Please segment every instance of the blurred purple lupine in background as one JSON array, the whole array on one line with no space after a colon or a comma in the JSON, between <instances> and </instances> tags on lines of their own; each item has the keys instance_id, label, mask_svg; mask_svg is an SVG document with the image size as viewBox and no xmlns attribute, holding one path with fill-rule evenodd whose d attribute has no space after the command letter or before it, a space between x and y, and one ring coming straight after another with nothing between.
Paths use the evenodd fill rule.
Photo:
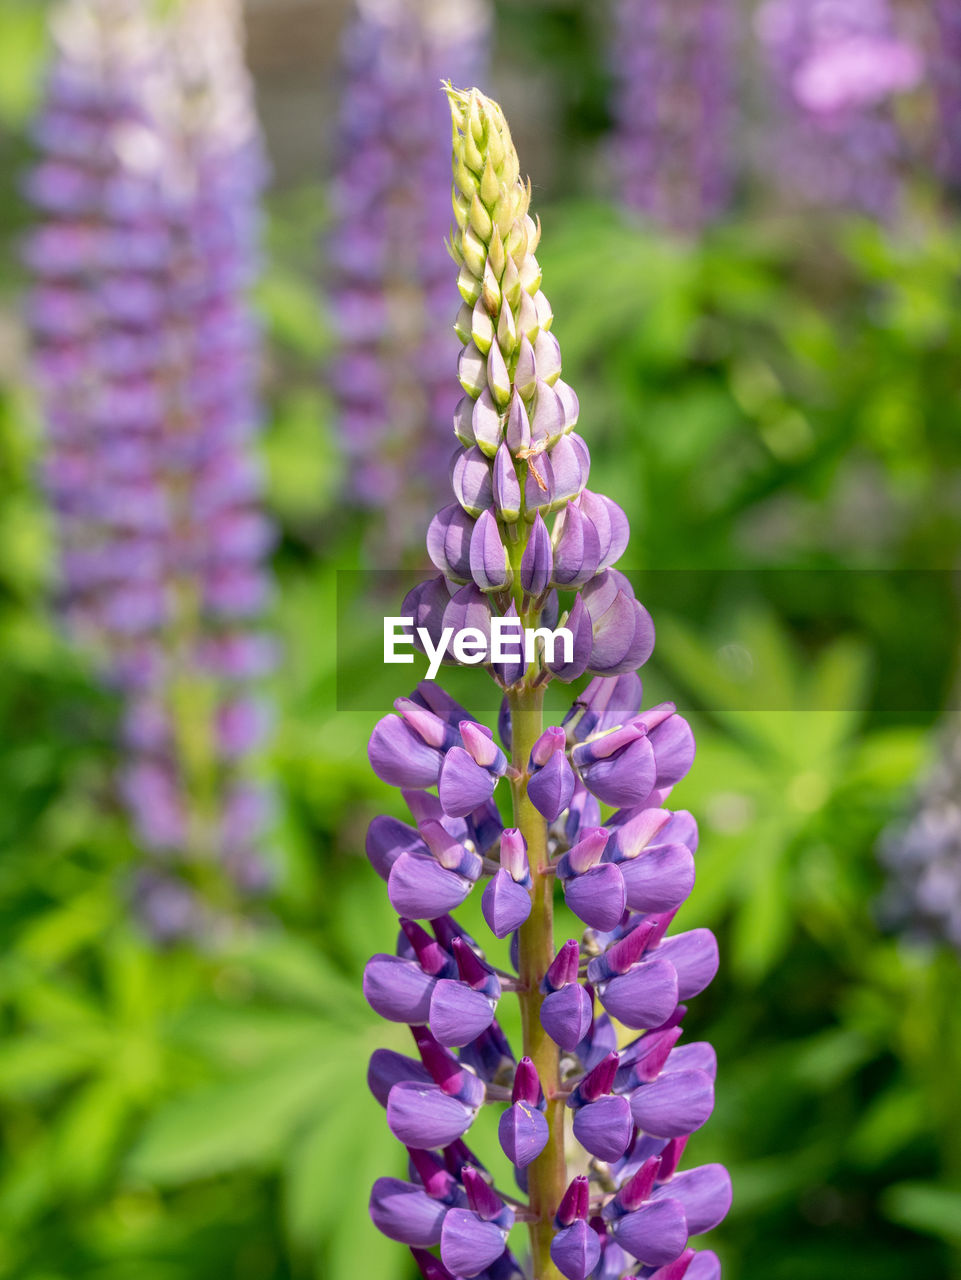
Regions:
<instances>
[{"instance_id":1,"label":"blurred purple lupine in background","mask_svg":"<svg viewBox=\"0 0 961 1280\"><path fill-rule=\"evenodd\" d=\"M722 213L729 199L732 182L733 119L736 90L736 0L620 0L616 0L612 33L611 64L615 79L614 115L615 125L614 159L616 180L623 203L669 229L694 232Z\"/></svg>"},{"instance_id":2,"label":"blurred purple lupine in background","mask_svg":"<svg viewBox=\"0 0 961 1280\"><path fill-rule=\"evenodd\" d=\"M328 246L332 318L340 344L330 376L338 406L340 438L350 466L353 501L383 515L382 548L398 554L419 543L420 531L446 489L451 449L449 423L456 398L450 374L457 343L444 318L443 304L449 285L449 259L444 243L449 227L449 146L443 98L436 90L443 77L471 83L482 77L486 62L490 17L485 0L359 0L342 46L343 91L338 119L332 196L334 227Z\"/></svg>"},{"instance_id":3,"label":"blurred purple lupine in background","mask_svg":"<svg viewBox=\"0 0 961 1280\"><path fill-rule=\"evenodd\" d=\"M919 790L911 815L891 825L884 834L878 852L890 878L878 908L883 923L925 943L945 943L961 955L961 726L956 718L942 733L935 763Z\"/></svg>"},{"instance_id":4,"label":"blurred purple lupine in background","mask_svg":"<svg viewBox=\"0 0 961 1280\"><path fill-rule=\"evenodd\" d=\"M688 1243L723 1220L731 1200L730 1176L718 1163L679 1170L687 1139L713 1112L716 1057L707 1043L679 1044L686 1001L708 986L718 967L717 943L707 928L668 934L675 915L693 887L697 826L691 814L664 807L695 758L692 731L670 702L641 712L642 684L636 673L655 647L652 620L614 565L629 544L628 518L614 502L587 489L591 455L577 431L578 397L562 379L561 353L535 253L540 236L504 113L482 93L448 90L454 127L454 256L458 265L461 400L455 412L454 498L431 521L426 544L439 574L411 591L401 610L435 640L443 628L475 628L482 645L498 619L515 619L527 628L565 626L570 646L551 651L543 638L526 658L490 655L486 670L504 692L498 727L501 742L433 681L424 681L374 727L369 758L380 779L401 789L414 825L381 815L369 825L367 854L401 920L395 954L377 953L364 970L365 998L382 1017L410 1027L417 1058L385 1048L374 1051L367 1079L393 1134L409 1151L409 1179L379 1178L371 1191L370 1214L382 1233L411 1247L425 1280L548 1280L635 1275L713 1280L721 1273L717 1257ZM525 1202L501 1190L464 1141L484 1103L503 1104L498 1139ZM494 968L452 914L486 877L480 908L495 939L510 939L510 970ZM569 683L588 673L593 677L558 724L544 724L545 689L552 680ZM524 1042L516 1056L495 1015L507 992L520 999ZM586 930L557 947L553 925L555 885ZM518 1220L530 1228L531 1266L523 1272L506 1243ZM494 796L502 780L510 786L514 825L504 828ZM576 1147L570 1169L564 1145L568 1111Z\"/></svg>"},{"instance_id":5,"label":"blurred purple lupine in background","mask_svg":"<svg viewBox=\"0 0 961 1280\"><path fill-rule=\"evenodd\" d=\"M137 879L136 904L147 927L162 940L202 931L237 892L260 892L270 878L260 849L268 799L249 776L248 761L266 726L265 708L251 684L272 665L272 643L259 621L271 591L264 559L273 529L260 509L261 474L252 449L258 429L259 335L245 296L257 269L258 198L265 167L243 63L239 9L232 0L191 0L159 27L131 0L72 0L56 18L54 54L35 137L41 156L27 183L40 222L26 244L26 259L35 281L29 305L37 373L48 434L45 482L55 514L60 551L63 614L73 635L91 649L123 701L121 792L148 860Z\"/></svg>"},{"instance_id":6,"label":"blurred purple lupine in background","mask_svg":"<svg viewBox=\"0 0 961 1280\"><path fill-rule=\"evenodd\" d=\"M934 0L935 39L932 51L932 74L938 107L937 163L942 179L956 194L961 188L961 135L957 124L961 116L961 3L957 0Z\"/></svg>"},{"instance_id":7,"label":"blurred purple lupine in background","mask_svg":"<svg viewBox=\"0 0 961 1280\"><path fill-rule=\"evenodd\" d=\"M768 163L787 192L807 203L852 209L883 218L892 213L898 198L901 139L892 111L893 98L919 84L924 65L918 47L897 35L890 0L766 0L757 15L757 29L768 59L779 120L770 130Z\"/></svg>"}]
</instances>

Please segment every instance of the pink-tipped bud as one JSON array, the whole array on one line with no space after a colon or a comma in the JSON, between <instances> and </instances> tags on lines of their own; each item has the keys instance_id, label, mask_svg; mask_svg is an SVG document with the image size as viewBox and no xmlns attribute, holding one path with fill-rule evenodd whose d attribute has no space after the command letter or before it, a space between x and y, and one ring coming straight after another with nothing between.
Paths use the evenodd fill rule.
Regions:
<instances>
[{"instance_id":1,"label":"pink-tipped bud","mask_svg":"<svg viewBox=\"0 0 961 1280\"><path fill-rule=\"evenodd\" d=\"M555 991L569 984L576 982L578 978L579 957L580 951L578 941L571 939L563 944L549 967L545 976L544 987L546 991Z\"/></svg>"},{"instance_id":2,"label":"pink-tipped bud","mask_svg":"<svg viewBox=\"0 0 961 1280\"><path fill-rule=\"evenodd\" d=\"M640 1208L649 1198L654 1187L660 1162L659 1156L651 1156L620 1190L615 1198L616 1204L625 1212L632 1212Z\"/></svg>"},{"instance_id":3,"label":"pink-tipped bud","mask_svg":"<svg viewBox=\"0 0 961 1280\"><path fill-rule=\"evenodd\" d=\"M599 863L608 842L609 836L609 831L605 827L588 828L583 832L580 840L570 849L567 858L571 871L575 874L582 874Z\"/></svg>"},{"instance_id":4,"label":"pink-tipped bud","mask_svg":"<svg viewBox=\"0 0 961 1280\"><path fill-rule=\"evenodd\" d=\"M512 1091L512 1103L524 1103L531 1106L539 1106L543 1099L543 1094L536 1068L530 1057L523 1057L518 1064L515 1073Z\"/></svg>"},{"instance_id":5,"label":"pink-tipped bud","mask_svg":"<svg viewBox=\"0 0 961 1280\"><path fill-rule=\"evenodd\" d=\"M586 1176L580 1175L573 1179L564 1194L557 1211L556 1221L559 1226L566 1227L580 1219L586 1220L589 1212L589 1182Z\"/></svg>"},{"instance_id":6,"label":"pink-tipped bud","mask_svg":"<svg viewBox=\"0 0 961 1280\"><path fill-rule=\"evenodd\" d=\"M660 1163L657 1173L657 1181L661 1183L668 1181L675 1173L689 1139L689 1134L669 1140L660 1157Z\"/></svg>"},{"instance_id":7,"label":"pink-tipped bud","mask_svg":"<svg viewBox=\"0 0 961 1280\"><path fill-rule=\"evenodd\" d=\"M492 731L486 727L470 721L460 721L458 727L465 748L476 764L483 768L490 768L497 763L498 759L502 754L494 742Z\"/></svg>"},{"instance_id":8,"label":"pink-tipped bud","mask_svg":"<svg viewBox=\"0 0 961 1280\"><path fill-rule=\"evenodd\" d=\"M502 832L500 844L500 865L507 870L512 879L520 883L526 880L530 872L526 840L517 828L507 828Z\"/></svg>"},{"instance_id":9,"label":"pink-tipped bud","mask_svg":"<svg viewBox=\"0 0 961 1280\"><path fill-rule=\"evenodd\" d=\"M418 923L406 918L400 918L400 926L416 955L419 964L424 971L432 976L440 974L448 964L449 958L440 945Z\"/></svg>"},{"instance_id":10,"label":"pink-tipped bud","mask_svg":"<svg viewBox=\"0 0 961 1280\"><path fill-rule=\"evenodd\" d=\"M461 979L475 989L480 989L486 986L491 976L491 971L464 940L457 936L452 943L453 952Z\"/></svg>"},{"instance_id":11,"label":"pink-tipped bud","mask_svg":"<svg viewBox=\"0 0 961 1280\"><path fill-rule=\"evenodd\" d=\"M556 751L564 751L566 744L566 734L562 727L553 726L546 729L536 741L531 749L531 763L538 768L545 766Z\"/></svg>"},{"instance_id":12,"label":"pink-tipped bud","mask_svg":"<svg viewBox=\"0 0 961 1280\"><path fill-rule=\"evenodd\" d=\"M584 1104L590 1103L611 1092L619 1064L619 1055L618 1051L613 1051L582 1079L577 1089L579 1100Z\"/></svg>"},{"instance_id":13,"label":"pink-tipped bud","mask_svg":"<svg viewBox=\"0 0 961 1280\"><path fill-rule=\"evenodd\" d=\"M479 1171L468 1165L461 1170L461 1179L464 1186L470 1208L483 1220L490 1221L497 1217L504 1208L504 1203Z\"/></svg>"}]
</instances>

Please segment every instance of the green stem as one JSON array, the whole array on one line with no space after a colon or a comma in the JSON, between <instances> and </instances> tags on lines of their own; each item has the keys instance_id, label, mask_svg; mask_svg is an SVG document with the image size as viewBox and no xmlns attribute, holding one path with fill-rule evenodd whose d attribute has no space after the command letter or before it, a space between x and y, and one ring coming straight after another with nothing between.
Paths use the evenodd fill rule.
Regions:
<instances>
[{"instance_id":1,"label":"green stem","mask_svg":"<svg viewBox=\"0 0 961 1280\"><path fill-rule=\"evenodd\" d=\"M529 1202L535 1218L529 1225L533 1266L533 1280L563 1280L550 1258L554 1216L566 1185L566 1167L564 1149L564 1102L557 1095L560 1085L558 1048L542 1028L539 1014L544 997L539 986L554 956L553 921L553 877L543 872L548 863L547 824L527 796L527 767L532 746L543 730L543 688L532 689L525 683L509 694L512 723L512 764L523 775L512 784L514 823L526 840L533 884L531 916L519 931L519 971L524 1053L534 1061L547 1102L546 1115L550 1137L542 1153L528 1168Z\"/></svg>"}]
</instances>

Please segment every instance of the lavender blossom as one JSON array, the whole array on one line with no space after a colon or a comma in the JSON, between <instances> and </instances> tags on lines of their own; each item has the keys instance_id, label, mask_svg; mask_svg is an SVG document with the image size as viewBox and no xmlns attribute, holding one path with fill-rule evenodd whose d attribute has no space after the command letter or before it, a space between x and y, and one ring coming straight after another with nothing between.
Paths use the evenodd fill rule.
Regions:
<instances>
[{"instance_id":1,"label":"lavender blossom","mask_svg":"<svg viewBox=\"0 0 961 1280\"><path fill-rule=\"evenodd\" d=\"M758 14L758 33L766 49L779 106L780 124L772 140L772 162L784 188L805 202L858 210L880 218L890 214L896 202L901 143L890 109L895 96L917 85L923 72L921 54L912 44L896 35L889 0L767 0Z\"/></svg>"},{"instance_id":2,"label":"lavender blossom","mask_svg":"<svg viewBox=\"0 0 961 1280\"><path fill-rule=\"evenodd\" d=\"M249 775L251 753L263 736L267 715L252 682L272 665L272 645L258 623L270 590L264 560L273 532L260 507L261 479L252 449L260 421L256 387L259 338L245 295L256 268L257 200L265 169L240 48L239 11L231 0L191 0L170 28L158 28L129 0L72 0L55 19L55 50L35 137L42 157L27 182L39 222L25 249L35 283L28 308L34 333L36 373L49 435L44 477L59 536L63 613L73 637L96 653L105 680L121 692L124 707L119 788L151 865L135 882L142 918L157 937L168 939L201 929L210 901L192 900L189 884L223 900L229 885L243 893L264 889L268 876L261 849L268 799Z\"/></svg>"},{"instance_id":3,"label":"lavender blossom","mask_svg":"<svg viewBox=\"0 0 961 1280\"><path fill-rule=\"evenodd\" d=\"M679 1170L686 1139L712 1114L716 1061L709 1044L681 1042L685 1002L707 987L719 965L715 939L706 928L670 934L671 921L693 886L697 828L691 815L665 806L695 757L691 729L669 702L641 711L642 685L635 671L654 650L653 622L614 563L628 545L628 523L619 506L587 489L590 455L577 431L578 398L562 378L561 356L535 253L540 234L503 112L482 93L448 89L454 127L453 255L459 267L459 378L465 393L453 416L460 445L451 468L456 502L432 521L427 546L441 574L413 589L402 609L432 636L445 627L474 627L482 639L499 617L571 631L570 653L487 661L487 672L505 692L498 727L502 744L433 681L425 681L377 724L370 739L369 758L380 779L402 789L413 823L377 816L370 826L366 851L401 918L395 951L371 958L363 987L370 1006L390 1021L409 1024L417 1056L377 1049L371 1060L368 1083L411 1160L407 1179L379 1178L371 1192L371 1218L388 1237L409 1245L425 1280L558 1280L720 1275L716 1256L688 1244L723 1220L731 1200L730 1178L719 1164ZM510 1199L465 1143L482 1105L502 1104L498 1140L526 1202ZM476 890L493 934L511 939L512 973L494 969L451 913ZM552 678L568 683L587 673L592 677L559 725L543 724L544 691ZM552 924L555 883L586 931L556 946ZM516 1056L499 1023L500 1003L516 994L522 1004L523 1046ZM530 1226L531 1260L522 1268L505 1243L518 1217ZM563 1135L569 1110L581 1174L569 1181ZM494 798L503 783L510 787L514 824L504 829ZM619 1041L614 1018L629 1032Z\"/></svg>"},{"instance_id":4,"label":"lavender blossom","mask_svg":"<svg viewBox=\"0 0 961 1280\"><path fill-rule=\"evenodd\" d=\"M932 57L932 70L937 102L938 123L937 134L937 164L941 176L955 194L961 189L961 140L958 136L957 122L961 116L961 4L956 0L935 0L934 11L936 42Z\"/></svg>"},{"instance_id":5,"label":"lavender blossom","mask_svg":"<svg viewBox=\"0 0 961 1280\"><path fill-rule=\"evenodd\" d=\"M925 943L946 943L961 954L961 727L954 723L943 735L935 765L920 789L911 815L892 824L883 835L878 852L889 878L878 909L885 924Z\"/></svg>"},{"instance_id":6,"label":"lavender blossom","mask_svg":"<svg viewBox=\"0 0 961 1280\"><path fill-rule=\"evenodd\" d=\"M409 551L447 484L450 416L455 403L449 374L457 345L442 314L450 264L443 242L449 225L447 193L449 164L443 104L435 89L443 75L473 81L483 73L489 17L485 0L359 0L342 46L344 84L337 130L333 203L334 229L329 242L332 311L340 346L330 374L337 402L341 440L350 466L352 494L357 504L385 514L384 545Z\"/></svg>"},{"instance_id":7,"label":"lavender blossom","mask_svg":"<svg viewBox=\"0 0 961 1280\"><path fill-rule=\"evenodd\" d=\"M732 177L732 121L736 87L734 33L737 16L736 0L689 0L681 5L672 0L619 0L615 7L610 59L615 80L614 114L615 126L614 164L622 199L627 206L674 230L693 233L720 216L729 201Z\"/></svg>"}]
</instances>

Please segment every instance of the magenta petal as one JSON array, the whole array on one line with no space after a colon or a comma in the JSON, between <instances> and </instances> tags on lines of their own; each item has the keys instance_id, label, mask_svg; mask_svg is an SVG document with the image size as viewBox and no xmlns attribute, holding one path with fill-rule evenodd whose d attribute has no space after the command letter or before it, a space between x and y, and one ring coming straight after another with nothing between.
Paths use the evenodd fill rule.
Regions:
<instances>
[{"instance_id":1,"label":"magenta petal","mask_svg":"<svg viewBox=\"0 0 961 1280\"><path fill-rule=\"evenodd\" d=\"M677 1199L664 1199L645 1203L640 1209L628 1214L612 1223L611 1230L618 1244L634 1257L648 1265L661 1266L671 1262L682 1253L687 1244L688 1230L684 1209Z\"/></svg>"},{"instance_id":2,"label":"magenta petal","mask_svg":"<svg viewBox=\"0 0 961 1280\"><path fill-rule=\"evenodd\" d=\"M585 1280L594 1270L600 1259L601 1250L600 1239L596 1231L583 1219L577 1219L569 1226L559 1231L552 1240L550 1248L551 1259L560 1272L569 1280Z\"/></svg>"},{"instance_id":3,"label":"magenta petal","mask_svg":"<svg viewBox=\"0 0 961 1280\"><path fill-rule=\"evenodd\" d=\"M438 793L445 814L451 817L464 817L483 804L493 795L496 783L494 775L477 764L464 748L456 746L447 751L440 771Z\"/></svg>"},{"instance_id":4,"label":"magenta petal","mask_svg":"<svg viewBox=\"0 0 961 1280\"><path fill-rule=\"evenodd\" d=\"M471 881L460 875L443 867L431 856L412 853L402 853L395 862L388 878L388 897L397 914L414 919L434 919L451 911L464 901L472 888Z\"/></svg>"},{"instance_id":5,"label":"magenta petal","mask_svg":"<svg viewBox=\"0 0 961 1280\"><path fill-rule=\"evenodd\" d=\"M636 965L625 974L616 977L607 982L599 993L602 1004L612 1016L633 1029L646 1029L658 1027L672 1015L678 1003L677 975L672 964L656 958Z\"/></svg>"},{"instance_id":6,"label":"magenta petal","mask_svg":"<svg viewBox=\"0 0 961 1280\"><path fill-rule=\"evenodd\" d=\"M686 1000L699 994L710 984L717 972L719 965L718 947L715 937L709 929L701 928L675 935L663 941L657 949L657 958L668 959L677 972L679 999Z\"/></svg>"},{"instance_id":7,"label":"magenta petal","mask_svg":"<svg viewBox=\"0 0 961 1280\"><path fill-rule=\"evenodd\" d=\"M503 938L521 926L530 915L532 903L529 891L515 881L505 868L500 868L485 888L482 899L482 909L486 922L496 937Z\"/></svg>"},{"instance_id":8,"label":"magenta petal","mask_svg":"<svg viewBox=\"0 0 961 1280\"><path fill-rule=\"evenodd\" d=\"M456 1208L448 1211L443 1224L440 1243L442 1261L457 1276L471 1277L478 1274L498 1259L504 1252L506 1245L504 1234L493 1222L484 1221L469 1209Z\"/></svg>"},{"instance_id":9,"label":"magenta petal","mask_svg":"<svg viewBox=\"0 0 961 1280\"><path fill-rule=\"evenodd\" d=\"M595 760L580 765L580 774L585 784L592 793L605 803L620 806L632 806L641 804L647 799L654 785L656 774L656 760L648 736L636 739L609 757Z\"/></svg>"},{"instance_id":10,"label":"magenta petal","mask_svg":"<svg viewBox=\"0 0 961 1280\"><path fill-rule=\"evenodd\" d=\"M491 1025L494 1015L494 1010L488 997L464 983L453 979L440 979L434 989L430 1004L430 1028L436 1040L445 1047L461 1047L472 1041Z\"/></svg>"},{"instance_id":11,"label":"magenta petal","mask_svg":"<svg viewBox=\"0 0 961 1280\"><path fill-rule=\"evenodd\" d=\"M676 1174L669 1182L655 1189L652 1195L653 1202L669 1202L673 1200L681 1204L687 1221L688 1235L696 1235L713 1229L723 1220L731 1206L732 1190L730 1175L723 1165L709 1164Z\"/></svg>"},{"instance_id":12,"label":"magenta petal","mask_svg":"<svg viewBox=\"0 0 961 1280\"><path fill-rule=\"evenodd\" d=\"M441 752L429 746L396 715L390 714L381 719L374 728L368 746L368 757L373 770L382 781L397 787L429 787L436 784L443 758Z\"/></svg>"},{"instance_id":13,"label":"magenta petal","mask_svg":"<svg viewBox=\"0 0 961 1280\"><path fill-rule=\"evenodd\" d=\"M585 1149L601 1160L610 1161L619 1159L627 1149L633 1136L634 1124L628 1099L622 1096L605 1096L578 1109L575 1113L573 1123L574 1136Z\"/></svg>"},{"instance_id":14,"label":"magenta petal","mask_svg":"<svg viewBox=\"0 0 961 1280\"><path fill-rule=\"evenodd\" d=\"M522 1102L515 1102L501 1115L498 1127L500 1145L512 1164L519 1168L525 1168L539 1155L546 1145L549 1137L549 1128L544 1115L532 1105Z\"/></svg>"},{"instance_id":15,"label":"magenta petal","mask_svg":"<svg viewBox=\"0 0 961 1280\"><path fill-rule=\"evenodd\" d=\"M388 1020L416 1025L426 1024L429 1015L430 999L436 980L424 972L416 962L384 954L376 954L366 964L363 980L363 995L376 1013Z\"/></svg>"},{"instance_id":16,"label":"magenta petal","mask_svg":"<svg viewBox=\"0 0 961 1280\"><path fill-rule=\"evenodd\" d=\"M627 905L633 910L649 913L658 913L672 910L685 900L693 887L695 879L695 864L690 850L682 844L650 846L638 856L618 863L627 890Z\"/></svg>"},{"instance_id":17,"label":"magenta petal","mask_svg":"<svg viewBox=\"0 0 961 1280\"><path fill-rule=\"evenodd\" d=\"M657 766L656 786L660 788L674 785L687 775L694 760L696 748L693 733L688 723L682 716L674 714L650 731L649 738L653 747Z\"/></svg>"},{"instance_id":18,"label":"magenta petal","mask_svg":"<svg viewBox=\"0 0 961 1280\"><path fill-rule=\"evenodd\" d=\"M444 1204L428 1196L423 1189L413 1184L391 1177L383 1177L376 1181L371 1192L369 1208L371 1218L378 1229L390 1239L404 1244L429 1248L439 1243L447 1208Z\"/></svg>"},{"instance_id":19,"label":"magenta petal","mask_svg":"<svg viewBox=\"0 0 961 1280\"><path fill-rule=\"evenodd\" d=\"M554 821L567 806L573 796L576 780L572 769L563 751L556 751L545 766L534 774L528 782L527 794L531 802L541 815L549 821Z\"/></svg>"},{"instance_id":20,"label":"magenta petal","mask_svg":"<svg viewBox=\"0 0 961 1280\"><path fill-rule=\"evenodd\" d=\"M391 1088L387 1105L388 1126L396 1138L407 1146L424 1149L447 1146L468 1131L476 1112L459 1100L446 1094L435 1084L426 1085L415 1082L400 1082Z\"/></svg>"},{"instance_id":21,"label":"magenta petal","mask_svg":"<svg viewBox=\"0 0 961 1280\"><path fill-rule=\"evenodd\" d=\"M411 1081L423 1084L431 1084L431 1077L420 1061L394 1051L382 1048L374 1051L370 1060L367 1076L368 1085L375 1098L382 1106L386 1107L390 1091L394 1084L404 1081Z\"/></svg>"},{"instance_id":22,"label":"magenta petal","mask_svg":"<svg viewBox=\"0 0 961 1280\"><path fill-rule=\"evenodd\" d=\"M584 987L574 981L545 996L540 1011L540 1020L547 1033L558 1046L572 1052L591 1028L593 1017L593 1002Z\"/></svg>"},{"instance_id":23,"label":"magenta petal","mask_svg":"<svg viewBox=\"0 0 961 1280\"><path fill-rule=\"evenodd\" d=\"M662 1073L653 1083L640 1086L631 1096L630 1105L634 1121L642 1131L653 1137L670 1139L692 1133L707 1121L714 1109L714 1086L710 1076L699 1070Z\"/></svg>"},{"instance_id":24,"label":"magenta petal","mask_svg":"<svg viewBox=\"0 0 961 1280\"><path fill-rule=\"evenodd\" d=\"M625 884L618 865L610 863L603 863L565 881L564 889L567 905L582 920L591 927L608 932L618 924L625 909L626 899Z\"/></svg>"}]
</instances>

